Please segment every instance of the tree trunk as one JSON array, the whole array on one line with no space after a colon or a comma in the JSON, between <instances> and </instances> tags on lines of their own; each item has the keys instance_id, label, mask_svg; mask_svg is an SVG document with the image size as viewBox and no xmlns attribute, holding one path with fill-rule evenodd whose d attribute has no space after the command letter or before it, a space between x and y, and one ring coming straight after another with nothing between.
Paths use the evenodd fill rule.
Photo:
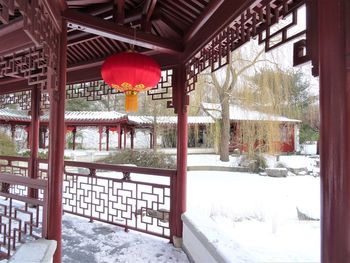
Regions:
<instances>
[{"instance_id":1,"label":"tree trunk","mask_svg":"<svg viewBox=\"0 0 350 263\"><path fill-rule=\"evenodd\" d=\"M229 150L230 130L230 124L229 103L229 99L224 97L221 101L222 114L221 125L221 134L219 150L220 154L220 160L226 162L230 161L229 160Z\"/></svg>"}]
</instances>

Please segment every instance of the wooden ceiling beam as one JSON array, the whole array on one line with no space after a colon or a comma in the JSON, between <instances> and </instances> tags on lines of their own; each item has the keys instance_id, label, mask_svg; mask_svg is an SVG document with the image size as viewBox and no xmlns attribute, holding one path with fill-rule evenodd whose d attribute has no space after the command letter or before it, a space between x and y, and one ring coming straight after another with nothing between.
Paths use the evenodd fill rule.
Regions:
<instances>
[{"instance_id":1,"label":"wooden ceiling beam","mask_svg":"<svg viewBox=\"0 0 350 263\"><path fill-rule=\"evenodd\" d=\"M18 51L34 46L33 42L24 31L23 28L23 20L19 20L11 23L7 25L0 28L0 37L1 41L0 50L0 56L6 55Z\"/></svg>"},{"instance_id":2,"label":"wooden ceiling beam","mask_svg":"<svg viewBox=\"0 0 350 263\"><path fill-rule=\"evenodd\" d=\"M185 51L183 54L182 60L186 61L193 57L197 53L207 44L210 39L211 39L226 27L237 17L257 0L243 0L229 1L225 0L216 10L210 17L206 22L197 29L197 33L193 34L191 33L192 37L187 37L187 41L184 41ZM214 0L214 2L217 1L219 0Z\"/></svg>"},{"instance_id":3,"label":"wooden ceiling beam","mask_svg":"<svg viewBox=\"0 0 350 263\"><path fill-rule=\"evenodd\" d=\"M210 18L221 5L224 1L225 0L212 0L201 14L196 21L191 27L186 34L184 38L184 42L187 43L190 39L194 38L193 37L198 31Z\"/></svg>"},{"instance_id":4,"label":"wooden ceiling beam","mask_svg":"<svg viewBox=\"0 0 350 263\"><path fill-rule=\"evenodd\" d=\"M0 95L1 95L18 92L29 90L31 89L31 86L28 85L28 81L25 79L12 78L8 77L9 78L4 78L0 79Z\"/></svg>"},{"instance_id":5,"label":"wooden ceiling beam","mask_svg":"<svg viewBox=\"0 0 350 263\"><path fill-rule=\"evenodd\" d=\"M164 53L175 54L179 54L183 49L181 43L175 43L172 41L143 32L138 31L136 35L136 41L134 38L134 29L118 25L112 22L107 21L85 14L72 10L68 10L63 11L62 15L71 25L69 26L76 27L80 30L86 32L93 34L98 35L131 44L135 43L134 44L145 48L159 51Z\"/></svg>"},{"instance_id":6,"label":"wooden ceiling beam","mask_svg":"<svg viewBox=\"0 0 350 263\"><path fill-rule=\"evenodd\" d=\"M124 24L125 14L125 0L114 0L114 8L113 17L113 21L117 22L119 25L123 25Z\"/></svg>"}]
</instances>

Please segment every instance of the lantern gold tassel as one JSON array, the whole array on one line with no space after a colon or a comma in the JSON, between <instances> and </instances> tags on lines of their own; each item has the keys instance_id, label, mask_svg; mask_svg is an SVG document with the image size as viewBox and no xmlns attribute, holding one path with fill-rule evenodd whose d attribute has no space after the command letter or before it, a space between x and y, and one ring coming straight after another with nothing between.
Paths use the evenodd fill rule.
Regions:
<instances>
[{"instance_id":1,"label":"lantern gold tassel","mask_svg":"<svg viewBox=\"0 0 350 263\"><path fill-rule=\"evenodd\" d=\"M125 94L125 111L128 112L137 112L138 110L138 97L137 92L133 91L126 91Z\"/></svg>"}]
</instances>

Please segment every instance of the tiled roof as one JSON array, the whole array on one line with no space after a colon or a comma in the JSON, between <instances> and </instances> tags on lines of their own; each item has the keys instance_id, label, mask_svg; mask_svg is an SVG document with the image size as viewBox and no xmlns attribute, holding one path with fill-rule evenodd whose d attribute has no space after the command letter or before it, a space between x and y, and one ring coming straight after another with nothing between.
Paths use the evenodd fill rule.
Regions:
<instances>
[{"instance_id":1,"label":"tiled roof","mask_svg":"<svg viewBox=\"0 0 350 263\"><path fill-rule=\"evenodd\" d=\"M177 116L158 116L157 115L156 120L154 116L128 116L128 119L132 122L139 124L151 124L156 121L159 124L176 124L177 122ZM214 121L212 117L208 116L188 116L188 123L191 124L205 124L214 123Z\"/></svg>"},{"instance_id":2,"label":"tiled roof","mask_svg":"<svg viewBox=\"0 0 350 263\"><path fill-rule=\"evenodd\" d=\"M68 121L116 121L126 117L127 115L118 112L112 111L66 111L65 114L65 120ZM49 117L48 114L44 114L41 119L44 121L48 121Z\"/></svg>"},{"instance_id":3,"label":"tiled roof","mask_svg":"<svg viewBox=\"0 0 350 263\"><path fill-rule=\"evenodd\" d=\"M22 111L7 109L0 109L0 119L6 121L30 121L31 118L28 115L26 111Z\"/></svg>"},{"instance_id":4,"label":"tiled roof","mask_svg":"<svg viewBox=\"0 0 350 263\"><path fill-rule=\"evenodd\" d=\"M257 111L244 108L240 106L230 104L230 120L237 120L244 121L242 120L259 121L267 121L290 122L302 122L299 120L295 119L291 119L283 116L271 114L264 113ZM217 119L221 118L221 106L220 104L212 103L202 103L202 106L205 110L209 114L214 118Z\"/></svg>"}]
</instances>

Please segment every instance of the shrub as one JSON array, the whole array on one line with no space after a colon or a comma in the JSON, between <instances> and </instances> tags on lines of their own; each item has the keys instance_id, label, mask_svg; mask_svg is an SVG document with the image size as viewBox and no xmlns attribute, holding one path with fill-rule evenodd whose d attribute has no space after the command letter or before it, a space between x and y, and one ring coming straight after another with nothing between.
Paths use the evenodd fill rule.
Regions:
<instances>
[{"instance_id":1,"label":"shrub","mask_svg":"<svg viewBox=\"0 0 350 263\"><path fill-rule=\"evenodd\" d=\"M38 154L38 158L41 159L48 159L48 151L39 151ZM31 155L31 151L29 150L27 150L22 152L21 151L20 156L25 157L30 157ZM67 156L64 156L65 161L66 160L71 159Z\"/></svg>"},{"instance_id":2,"label":"shrub","mask_svg":"<svg viewBox=\"0 0 350 263\"><path fill-rule=\"evenodd\" d=\"M16 154L15 145L12 141L10 137L3 133L0 133L0 146L1 144L0 151L0 155L13 156L17 155Z\"/></svg>"},{"instance_id":3,"label":"shrub","mask_svg":"<svg viewBox=\"0 0 350 263\"><path fill-rule=\"evenodd\" d=\"M142 167L165 168L172 169L176 168L176 164L174 159L171 155L160 152L156 152L151 150L137 151L127 149L120 152L114 154L99 161L102 162L112 164L133 164Z\"/></svg>"}]
</instances>

